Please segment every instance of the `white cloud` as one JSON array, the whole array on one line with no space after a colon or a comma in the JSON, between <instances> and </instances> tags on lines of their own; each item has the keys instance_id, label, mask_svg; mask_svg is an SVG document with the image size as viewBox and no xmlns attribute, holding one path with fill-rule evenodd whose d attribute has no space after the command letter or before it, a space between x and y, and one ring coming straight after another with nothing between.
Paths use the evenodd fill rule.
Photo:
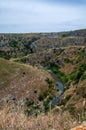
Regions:
<instances>
[{"instance_id":1,"label":"white cloud","mask_svg":"<svg viewBox=\"0 0 86 130\"><path fill-rule=\"evenodd\" d=\"M19 30L17 29L17 32L21 32L20 31L21 30L25 32L25 28L27 32L32 32L36 31L41 32L45 30L46 31L53 31L65 29L70 29L76 26L79 28L80 27L82 27L82 23L86 28L85 10L86 10L84 6L77 6L65 5L58 3L60 4L53 5L43 2L39 2L35 0L28 0L30 1L24 0L1 0L0 11L0 26L2 26L1 31L6 30L3 28L6 28L8 25L10 28L10 30L8 30L6 29L7 32L12 31L13 33L14 28L18 28L19 26ZM13 24L13 28L12 27Z\"/></svg>"}]
</instances>

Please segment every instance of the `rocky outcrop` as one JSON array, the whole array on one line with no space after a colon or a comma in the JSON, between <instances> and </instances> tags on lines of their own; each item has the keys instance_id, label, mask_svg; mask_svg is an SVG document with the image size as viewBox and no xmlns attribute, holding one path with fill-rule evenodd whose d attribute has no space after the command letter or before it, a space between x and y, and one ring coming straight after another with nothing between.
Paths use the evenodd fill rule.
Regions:
<instances>
[{"instance_id":1,"label":"rocky outcrop","mask_svg":"<svg viewBox=\"0 0 86 130\"><path fill-rule=\"evenodd\" d=\"M76 127L71 129L72 130L86 130L86 122L85 122L79 126Z\"/></svg>"}]
</instances>

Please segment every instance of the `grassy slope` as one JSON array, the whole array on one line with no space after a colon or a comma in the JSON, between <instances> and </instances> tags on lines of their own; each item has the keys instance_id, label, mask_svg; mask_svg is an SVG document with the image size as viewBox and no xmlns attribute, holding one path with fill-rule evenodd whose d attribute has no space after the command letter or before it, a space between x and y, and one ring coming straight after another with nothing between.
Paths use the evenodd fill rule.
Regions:
<instances>
[{"instance_id":1,"label":"grassy slope","mask_svg":"<svg viewBox=\"0 0 86 130\"><path fill-rule=\"evenodd\" d=\"M12 62L7 60L1 59L0 60L0 97L3 97L9 94L11 94L18 97L23 98L25 96L30 95L30 98L34 99L35 100L36 100L38 96L39 95L44 91L48 89L48 82L47 84L46 80L48 77L51 81L52 80L51 76L46 72L40 69L35 68L37 67L32 67L32 66L15 63ZM34 92L36 89L37 93L35 94ZM34 98L35 96L35 99Z\"/></svg>"}]
</instances>

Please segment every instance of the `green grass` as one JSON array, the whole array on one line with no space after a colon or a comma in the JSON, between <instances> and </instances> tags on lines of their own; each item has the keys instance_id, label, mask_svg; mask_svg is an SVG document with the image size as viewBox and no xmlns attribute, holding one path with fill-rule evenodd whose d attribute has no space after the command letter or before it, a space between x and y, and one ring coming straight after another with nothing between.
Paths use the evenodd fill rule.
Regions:
<instances>
[{"instance_id":1,"label":"green grass","mask_svg":"<svg viewBox=\"0 0 86 130\"><path fill-rule=\"evenodd\" d=\"M75 70L70 74L65 77L69 80L68 81L72 82L70 81L75 81L73 82L78 83L81 77L82 80L86 78L86 74L85 76L84 73L86 69L86 63L83 64L77 67L77 69Z\"/></svg>"},{"instance_id":2,"label":"green grass","mask_svg":"<svg viewBox=\"0 0 86 130\"><path fill-rule=\"evenodd\" d=\"M62 80L63 84L67 83L68 82L68 78L64 73L60 71L60 67L53 65L52 65L48 68L51 70L55 73L60 80Z\"/></svg>"},{"instance_id":3,"label":"green grass","mask_svg":"<svg viewBox=\"0 0 86 130\"><path fill-rule=\"evenodd\" d=\"M86 63L84 63L82 64L75 69L77 70L74 70L71 74L67 75L66 75L62 72L60 71L60 67L53 65L52 65L48 68L51 69L58 77L59 78L61 79L64 84L69 83L73 81L76 83L78 83L81 77L82 80L86 79L86 75L84 73L86 69Z\"/></svg>"},{"instance_id":4,"label":"green grass","mask_svg":"<svg viewBox=\"0 0 86 130\"><path fill-rule=\"evenodd\" d=\"M84 57L84 51L82 50L78 52L77 51L76 55L82 57Z\"/></svg>"}]
</instances>

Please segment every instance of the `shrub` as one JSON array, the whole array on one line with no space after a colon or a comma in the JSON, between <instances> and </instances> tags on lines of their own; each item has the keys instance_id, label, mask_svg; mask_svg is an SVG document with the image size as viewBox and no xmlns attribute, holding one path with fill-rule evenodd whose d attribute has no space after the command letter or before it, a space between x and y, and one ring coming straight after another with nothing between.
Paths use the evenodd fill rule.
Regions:
<instances>
[{"instance_id":1,"label":"shrub","mask_svg":"<svg viewBox=\"0 0 86 130\"><path fill-rule=\"evenodd\" d=\"M8 60L11 58L11 57L8 52L7 52L0 50L0 57L4 58Z\"/></svg>"},{"instance_id":2,"label":"shrub","mask_svg":"<svg viewBox=\"0 0 86 130\"><path fill-rule=\"evenodd\" d=\"M40 95L38 99L40 100L38 101L43 101L48 95L49 94L48 91L44 91L46 92L42 92L44 93Z\"/></svg>"},{"instance_id":3,"label":"shrub","mask_svg":"<svg viewBox=\"0 0 86 130\"><path fill-rule=\"evenodd\" d=\"M53 81L48 78L46 80L48 84L48 86L50 89L54 88L53 83Z\"/></svg>"},{"instance_id":4,"label":"shrub","mask_svg":"<svg viewBox=\"0 0 86 130\"><path fill-rule=\"evenodd\" d=\"M33 101L29 101L27 100L25 104L28 106L26 107L31 106L35 103Z\"/></svg>"},{"instance_id":5,"label":"shrub","mask_svg":"<svg viewBox=\"0 0 86 130\"><path fill-rule=\"evenodd\" d=\"M72 63L72 61L70 59L66 58L63 60L67 63Z\"/></svg>"},{"instance_id":6,"label":"shrub","mask_svg":"<svg viewBox=\"0 0 86 130\"><path fill-rule=\"evenodd\" d=\"M49 104L50 100L48 99L45 101L44 102L45 112L48 112L49 110Z\"/></svg>"}]
</instances>

